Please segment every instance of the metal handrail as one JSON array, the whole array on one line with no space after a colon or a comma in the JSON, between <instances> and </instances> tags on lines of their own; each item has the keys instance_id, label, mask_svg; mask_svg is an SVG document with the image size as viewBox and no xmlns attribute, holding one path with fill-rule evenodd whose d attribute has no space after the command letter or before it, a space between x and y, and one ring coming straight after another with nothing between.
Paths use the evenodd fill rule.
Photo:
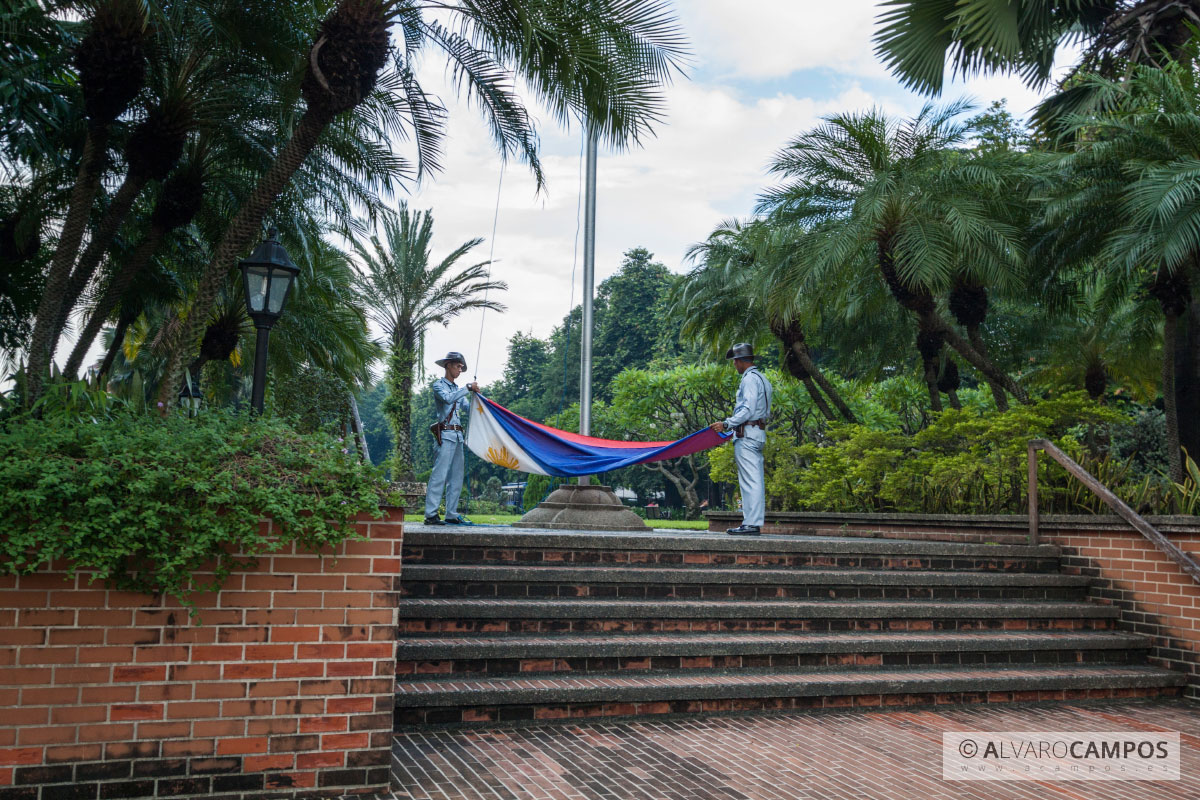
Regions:
<instances>
[{"instance_id":1,"label":"metal handrail","mask_svg":"<svg viewBox=\"0 0 1200 800\"><path fill-rule=\"evenodd\" d=\"M1028 444L1029 514L1030 544L1039 544L1039 520L1037 482L1037 451L1044 451L1098 496L1120 516L1178 565L1196 581L1200 583L1200 564L1166 537L1104 485L1050 441L1042 439L1033 439Z\"/></svg>"}]
</instances>

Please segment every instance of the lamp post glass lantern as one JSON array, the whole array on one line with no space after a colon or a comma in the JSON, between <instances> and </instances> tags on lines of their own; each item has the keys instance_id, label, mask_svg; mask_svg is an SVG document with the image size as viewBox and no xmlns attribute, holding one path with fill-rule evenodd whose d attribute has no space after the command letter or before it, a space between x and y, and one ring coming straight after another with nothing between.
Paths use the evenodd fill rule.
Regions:
<instances>
[{"instance_id":1,"label":"lamp post glass lantern","mask_svg":"<svg viewBox=\"0 0 1200 800\"><path fill-rule=\"evenodd\" d=\"M292 261L279 241L277 228L271 227L266 238L248 258L238 263L243 276L243 286L248 312L257 328L252 397L252 406L257 413L263 412L267 348L270 328L279 320L289 296L291 288L300 270Z\"/></svg>"}]
</instances>

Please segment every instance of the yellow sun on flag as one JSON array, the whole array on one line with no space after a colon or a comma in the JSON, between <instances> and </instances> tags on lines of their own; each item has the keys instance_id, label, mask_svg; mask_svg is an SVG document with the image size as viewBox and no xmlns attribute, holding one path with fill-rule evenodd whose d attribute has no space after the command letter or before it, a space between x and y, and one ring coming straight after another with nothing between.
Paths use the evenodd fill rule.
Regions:
<instances>
[{"instance_id":1,"label":"yellow sun on flag","mask_svg":"<svg viewBox=\"0 0 1200 800\"><path fill-rule=\"evenodd\" d=\"M487 460L494 464L511 469L519 469L519 460L507 450L506 446L502 445L498 452L494 447L489 447L487 451Z\"/></svg>"}]
</instances>

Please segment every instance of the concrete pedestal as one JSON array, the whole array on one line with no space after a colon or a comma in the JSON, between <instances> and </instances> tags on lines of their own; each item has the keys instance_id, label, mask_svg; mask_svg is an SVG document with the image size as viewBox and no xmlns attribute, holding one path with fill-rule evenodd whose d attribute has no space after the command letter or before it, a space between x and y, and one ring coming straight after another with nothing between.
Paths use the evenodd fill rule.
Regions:
<instances>
[{"instance_id":1,"label":"concrete pedestal","mask_svg":"<svg viewBox=\"0 0 1200 800\"><path fill-rule=\"evenodd\" d=\"M630 509L623 505L610 487L598 485L581 486L568 484L556 488L546 500L527 513L512 527L594 531L630 531L649 530L642 519Z\"/></svg>"}]
</instances>

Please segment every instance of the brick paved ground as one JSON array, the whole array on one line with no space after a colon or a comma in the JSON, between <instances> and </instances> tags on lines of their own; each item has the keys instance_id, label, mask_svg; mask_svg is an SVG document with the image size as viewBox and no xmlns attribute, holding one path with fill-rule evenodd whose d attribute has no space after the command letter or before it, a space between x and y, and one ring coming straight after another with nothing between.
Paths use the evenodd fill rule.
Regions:
<instances>
[{"instance_id":1,"label":"brick paved ground","mask_svg":"<svg viewBox=\"0 0 1200 800\"><path fill-rule=\"evenodd\" d=\"M640 722L548 725L477 730L433 730L396 736L393 763L396 800L737 800L901 800L906 797L925 800L1130 800L1153 797L1157 800L1200 799L1200 706L1186 701L1038 706L983 706L879 712L852 711L715 717ZM1183 754L1180 782L950 782L941 780L941 733L962 730L1023 731L1180 731Z\"/></svg>"}]
</instances>

